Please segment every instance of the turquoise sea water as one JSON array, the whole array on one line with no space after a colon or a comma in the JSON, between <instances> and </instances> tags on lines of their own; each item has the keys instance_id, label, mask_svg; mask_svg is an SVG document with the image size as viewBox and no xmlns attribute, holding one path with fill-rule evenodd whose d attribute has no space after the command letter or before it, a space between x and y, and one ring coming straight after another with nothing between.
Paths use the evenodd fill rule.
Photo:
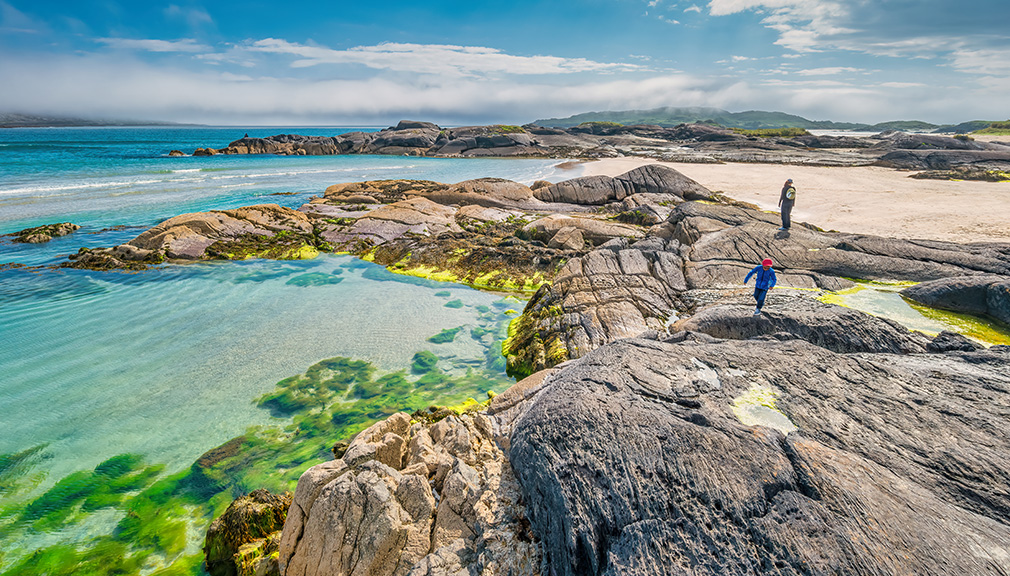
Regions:
<instances>
[{"instance_id":1,"label":"turquoise sea water","mask_svg":"<svg viewBox=\"0 0 1010 576\"><path fill-rule=\"evenodd\" d=\"M164 468L163 475L184 470L202 454L255 425L284 425L292 420L258 407L254 401L283 379L302 373L320 360L341 356L365 361L381 372L408 371L415 353L426 349L439 357L439 371L449 377L488 367L493 325L503 325L508 308L521 309L521 302L455 285L392 280L382 269L347 256L324 255L312 261L280 262L258 260L162 266L144 273L98 272L49 268L80 247L109 246L125 242L156 223L177 214L270 202L296 208L334 183L386 178L413 178L452 182L491 175L524 182L562 179L550 160L454 159L354 156L314 157L232 156L170 158L168 151L223 146L247 133L255 137L283 133L335 135L349 128L148 128L0 130L0 235L36 225L67 221L83 226L77 233L39 246L0 242L0 265L21 264L32 268L0 268L0 545L0 573L38 548L58 544L85 547L89 539L111 533L125 513L113 506L87 516L52 529L18 525L31 515L12 512L72 475L88 471L113 456L130 452ZM8 456L40 446L41 455L19 469ZM460 335L451 343L435 344L427 339L443 330L463 326ZM446 307L447 301L459 299L463 307ZM189 552L198 538L189 534Z\"/></svg>"}]
</instances>

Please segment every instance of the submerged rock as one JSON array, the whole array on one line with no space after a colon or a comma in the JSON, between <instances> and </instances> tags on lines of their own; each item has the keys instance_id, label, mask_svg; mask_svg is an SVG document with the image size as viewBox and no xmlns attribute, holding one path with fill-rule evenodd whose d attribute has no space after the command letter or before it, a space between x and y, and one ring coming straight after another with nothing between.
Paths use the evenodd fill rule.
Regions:
<instances>
[{"instance_id":1,"label":"submerged rock","mask_svg":"<svg viewBox=\"0 0 1010 576\"><path fill-rule=\"evenodd\" d=\"M81 228L80 226L69 222L52 224L29 228L7 235L11 237L14 242L35 244L48 242L54 238L68 235Z\"/></svg>"}]
</instances>

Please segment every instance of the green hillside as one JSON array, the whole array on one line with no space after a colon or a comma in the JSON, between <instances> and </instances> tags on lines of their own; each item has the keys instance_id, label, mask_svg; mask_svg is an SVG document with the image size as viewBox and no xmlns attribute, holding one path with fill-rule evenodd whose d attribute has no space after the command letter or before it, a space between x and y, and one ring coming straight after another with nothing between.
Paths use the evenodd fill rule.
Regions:
<instances>
[{"instance_id":1,"label":"green hillside","mask_svg":"<svg viewBox=\"0 0 1010 576\"><path fill-rule=\"evenodd\" d=\"M625 125L648 124L670 127L685 123L701 122L714 123L727 127L752 130L761 129L796 128L811 129L866 129L868 125L827 121L812 121L802 117L781 112L749 111L735 113L715 108L697 107L680 108L676 107L666 107L649 110L610 111L584 113L565 118L553 118L537 120L534 124L551 127L572 127L587 122L615 122Z\"/></svg>"},{"instance_id":2,"label":"green hillside","mask_svg":"<svg viewBox=\"0 0 1010 576\"><path fill-rule=\"evenodd\" d=\"M865 129L868 131L881 132L889 130L894 130L910 132L927 132L935 130L940 126L922 121L891 121L875 124Z\"/></svg>"}]
</instances>

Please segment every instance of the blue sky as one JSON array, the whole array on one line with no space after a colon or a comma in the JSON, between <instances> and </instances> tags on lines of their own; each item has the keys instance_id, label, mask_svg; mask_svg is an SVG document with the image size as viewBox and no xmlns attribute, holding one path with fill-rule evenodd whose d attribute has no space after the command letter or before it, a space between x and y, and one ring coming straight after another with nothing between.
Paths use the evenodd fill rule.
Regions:
<instances>
[{"instance_id":1,"label":"blue sky","mask_svg":"<svg viewBox=\"0 0 1010 576\"><path fill-rule=\"evenodd\" d=\"M231 124L388 124L402 118L430 120L444 124L516 123L595 110L647 109L663 106L710 106L731 110L776 110L821 120L868 122L913 118L938 123L1010 118L1010 3L1006 0L704 0L382 1L362 2L301 0L286 3L258 0L199 2L0 0L0 111Z\"/></svg>"}]
</instances>

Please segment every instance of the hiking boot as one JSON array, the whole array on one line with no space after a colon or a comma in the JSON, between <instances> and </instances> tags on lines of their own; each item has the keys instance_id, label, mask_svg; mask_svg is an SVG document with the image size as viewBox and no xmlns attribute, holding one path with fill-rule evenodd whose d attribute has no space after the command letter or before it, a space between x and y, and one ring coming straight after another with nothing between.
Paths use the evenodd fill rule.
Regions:
<instances>
[{"instance_id":1,"label":"hiking boot","mask_svg":"<svg viewBox=\"0 0 1010 576\"><path fill-rule=\"evenodd\" d=\"M758 308L759 309L754 309L756 310L752 314L756 316L761 314L761 310Z\"/></svg>"}]
</instances>

